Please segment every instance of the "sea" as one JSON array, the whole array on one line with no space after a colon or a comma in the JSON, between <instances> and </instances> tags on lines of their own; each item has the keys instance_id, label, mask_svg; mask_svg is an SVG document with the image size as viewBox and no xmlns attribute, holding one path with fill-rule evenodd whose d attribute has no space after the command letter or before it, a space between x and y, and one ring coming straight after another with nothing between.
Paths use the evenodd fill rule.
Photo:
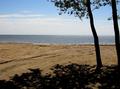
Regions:
<instances>
[{"instance_id":1,"label":"sea","mask_svg":"<svg viewBox=\"0 0 120 89\"><path fill-rule=\"evenodd\" d=\"M0 35L0 43L27 43L42 44L69 44L67 45L76 44L94 44L94 40L92 36L80 36L76 35L78 36L73 35L75 36L71 35ZM99 36L99 40L100 44L112 44L116 43L114 41L114 36Z\"/></svg>"}]
</instances>

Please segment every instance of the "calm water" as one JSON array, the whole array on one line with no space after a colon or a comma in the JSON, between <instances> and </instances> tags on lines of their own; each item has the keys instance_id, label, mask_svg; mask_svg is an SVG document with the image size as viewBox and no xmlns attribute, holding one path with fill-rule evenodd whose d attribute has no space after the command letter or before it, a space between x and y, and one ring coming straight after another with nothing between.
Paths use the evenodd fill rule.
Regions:
<instances>
[{"instance_id":1,"label":"calm water","mask_svg":"<svg viewBox=\"0 0 120 89\"><path fill-rule=\"evenodd\" d=\"M8 42L23 43L39 43L54 44L93 44L93 37L91 36L63 36L49 35L0 35L0 42ZM114 44L114 37L112 36L101 36L99 37L100 43L101 44Z\"/></svg>"}]
</instances>

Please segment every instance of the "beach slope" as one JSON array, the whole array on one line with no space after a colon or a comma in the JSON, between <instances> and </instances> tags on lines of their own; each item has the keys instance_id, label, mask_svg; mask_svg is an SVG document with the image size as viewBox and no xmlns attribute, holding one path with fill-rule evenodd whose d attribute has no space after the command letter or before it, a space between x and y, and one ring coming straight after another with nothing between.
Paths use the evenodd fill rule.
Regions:
<instances>
[{"instance_id":1,"label":"beach slope","mask_svg":"<svg viewBox=\"0 0 120 89\"><path fill-rule=\"evenodd\" d=\"M50 68L56 64L63 64L63 65L71 63L83 64L94 65L96 64L95 56L95 52L94 45L58 45L40 44L31 44L9 43L0 43L0 79L8 79L15 74L20 74L25 72L28 71L29 68L41 68L39 69L43 70L43 74L46 73L51 72L50 69ZM100 47L101 49L102 61L104 65L106 65L117 64L115 46L113 45L101 45Z\"/></svg>"}]
</instances>

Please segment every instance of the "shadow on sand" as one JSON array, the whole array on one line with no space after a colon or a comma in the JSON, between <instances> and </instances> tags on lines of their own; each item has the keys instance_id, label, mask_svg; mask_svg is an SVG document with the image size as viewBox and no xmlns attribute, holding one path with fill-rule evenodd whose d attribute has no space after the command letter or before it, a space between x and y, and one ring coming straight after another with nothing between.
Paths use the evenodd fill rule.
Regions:
<instances>
[{"instance_id":1,"label":"shadow on sand","mask_svg":"<svg viewBox=\"0 0 120 89\"><path fill-rule=\"evenodd\" d=\"M70 64L68 65L56 65L52 68L53 72L52 76L51 74L42 75L41 72L41 70L37 69L28 69L31 71L28 73L24 73L21 75L20 76L16 75L8 81L2 80L0 80L0 89L95 89L120 89L120 78L119 74L120 74L116 66L105 66L100 69L102 70L96 71L95 67L97 66L82 65L74 64Z\"/></svg>"}]
</instances>

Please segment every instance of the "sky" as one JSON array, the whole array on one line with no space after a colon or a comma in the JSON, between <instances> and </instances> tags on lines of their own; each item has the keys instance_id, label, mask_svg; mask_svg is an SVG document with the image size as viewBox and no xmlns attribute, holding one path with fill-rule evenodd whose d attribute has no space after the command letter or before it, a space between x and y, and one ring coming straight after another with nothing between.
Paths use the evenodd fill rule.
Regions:
<instances>
[{"instance_id":1,"label":"sky","mask_svg":"<svg viewBox=\"0 0 120 89\"><path fill-rule=\"evenodd\" d=\"M48 0L0 0L0 34L3 35L43 35L92 35L91 28L90 29L89 19L85 19L84 17L81 21L79 18L72 15L62 14L64 15L58 15L59 11L52 3L47 1ZM95 25L98 35L103 35L107 36L108 35L114 35L112 21L108 21L107 18L112 16L111 13L111 7L107 7L97 10L93 11L94 18L95 22ZM119 24L120 26L120 21Z\"/></svg>"}]
</instances>

